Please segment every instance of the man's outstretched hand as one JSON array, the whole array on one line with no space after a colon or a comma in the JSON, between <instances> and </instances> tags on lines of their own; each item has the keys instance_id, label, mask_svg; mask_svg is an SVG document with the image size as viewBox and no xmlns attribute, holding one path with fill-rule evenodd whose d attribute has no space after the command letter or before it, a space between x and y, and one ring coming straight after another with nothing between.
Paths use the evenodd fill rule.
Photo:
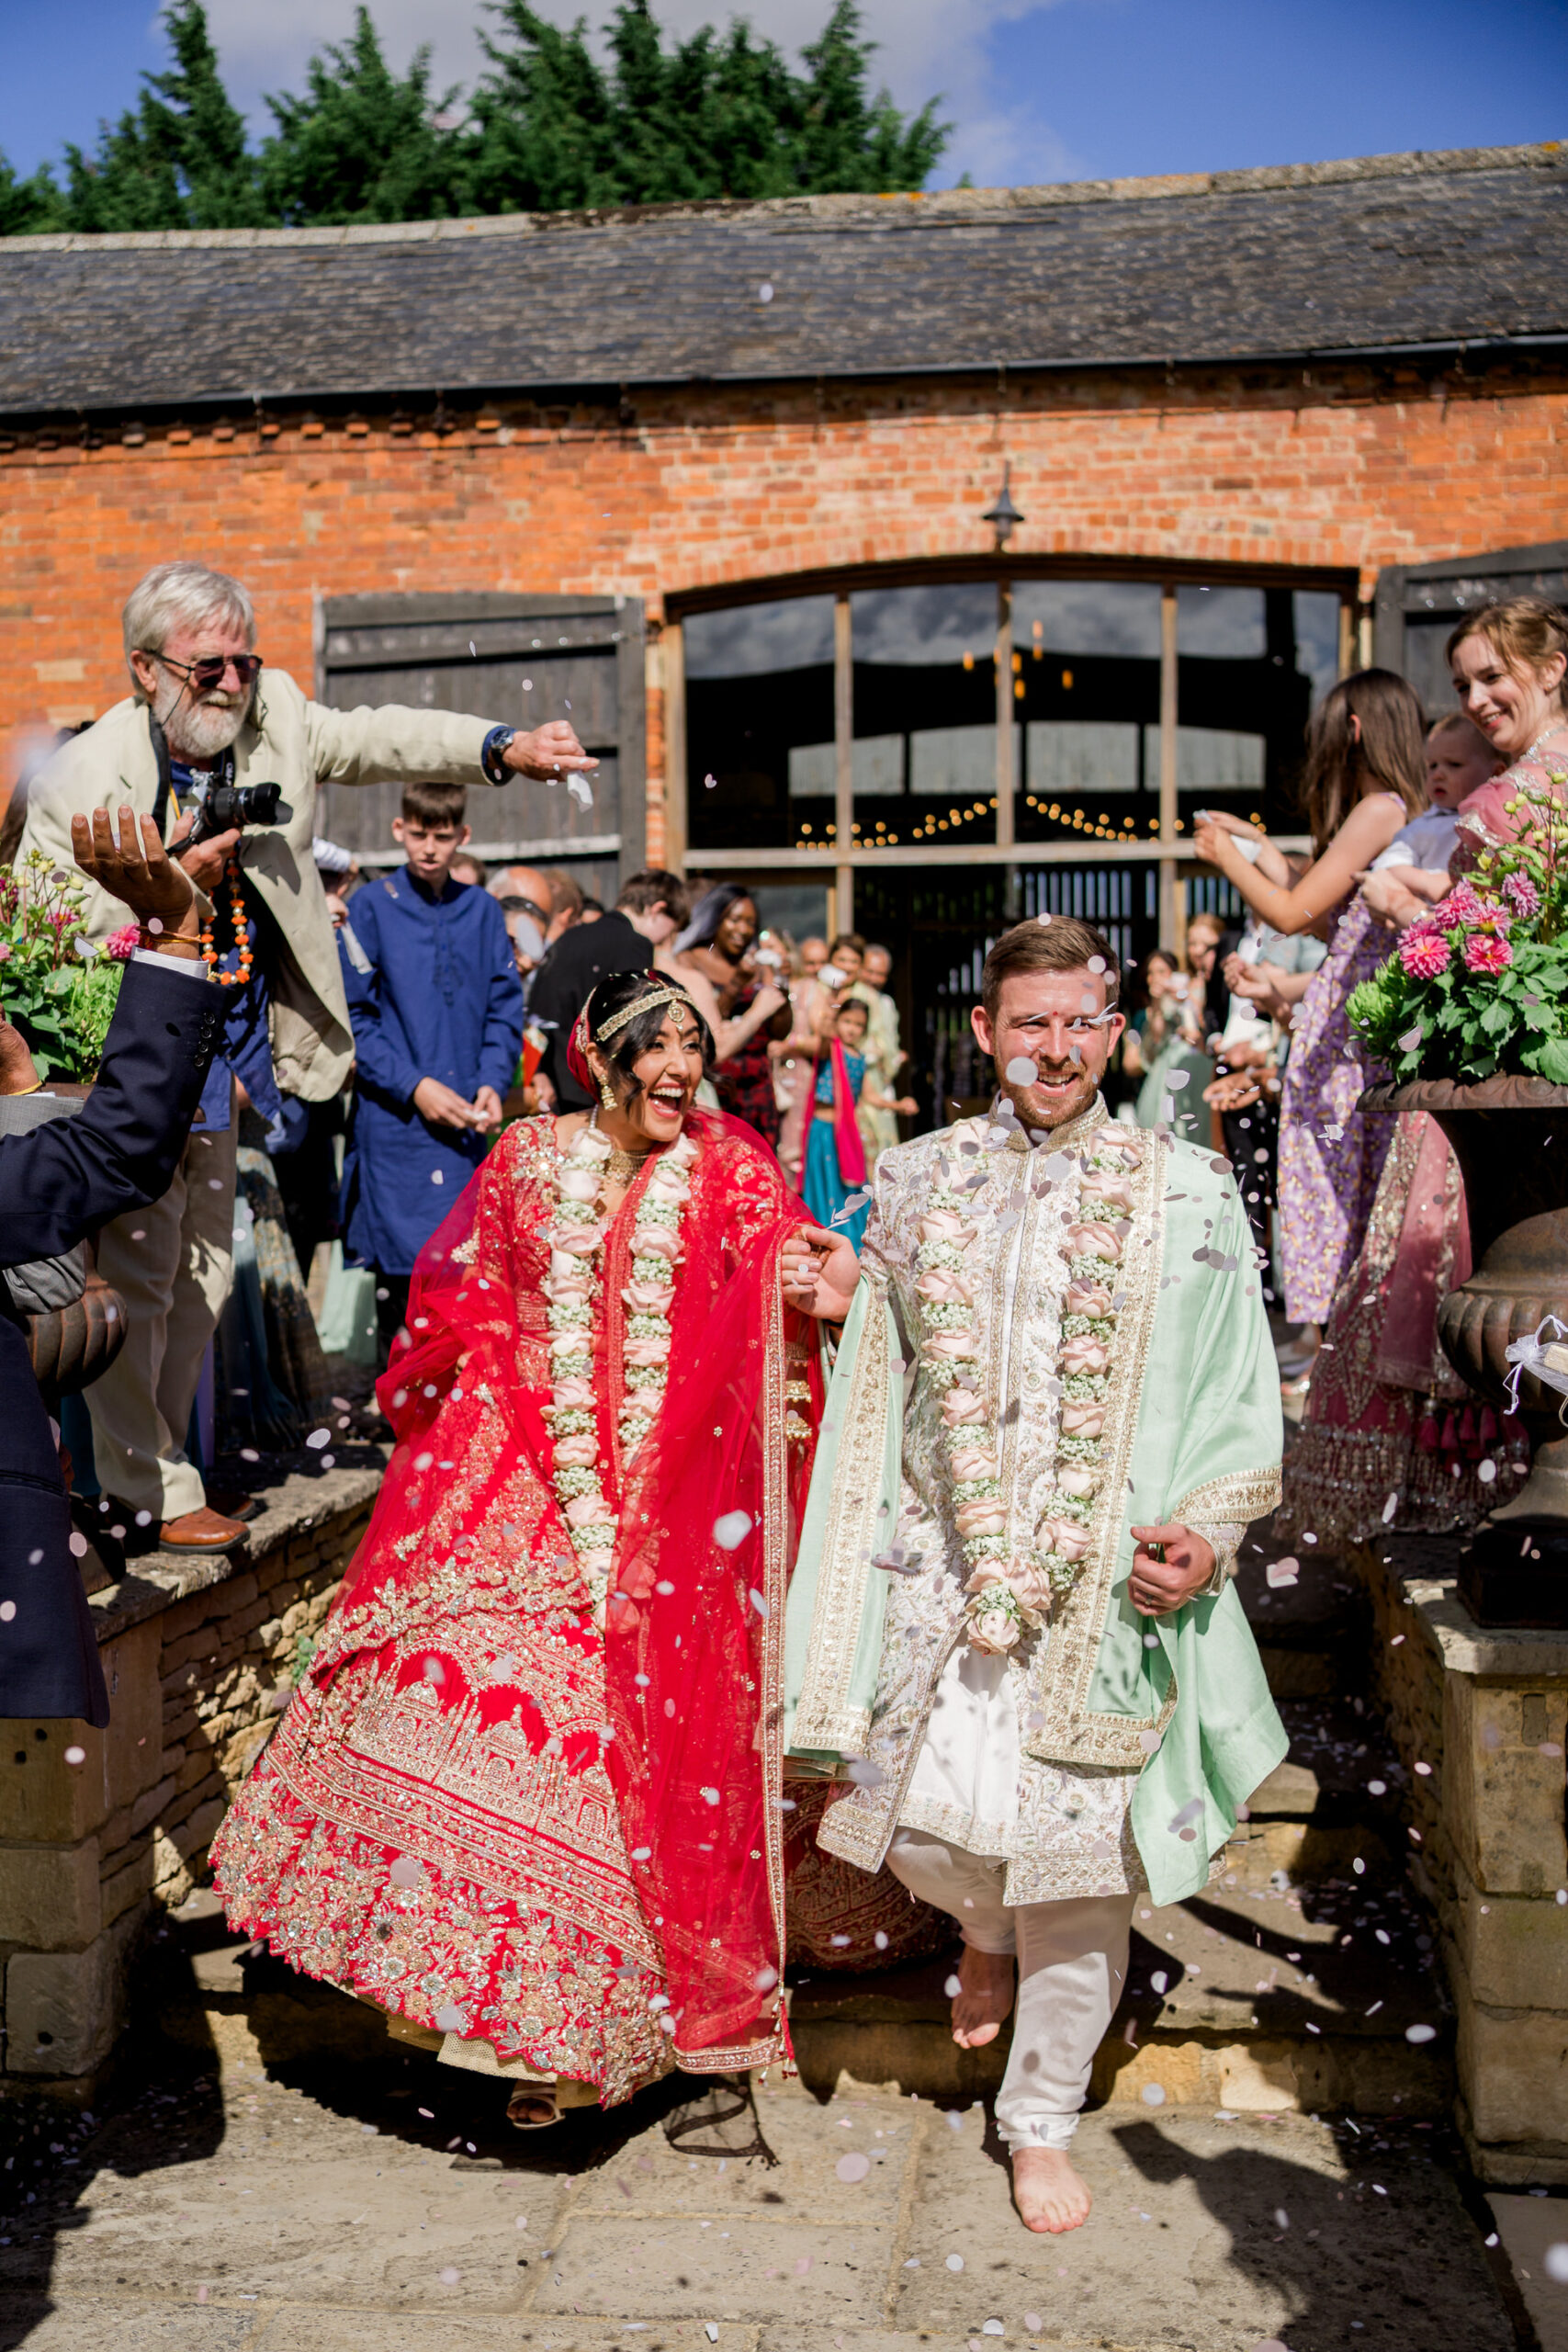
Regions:
<instances>
[{"instance_id":1,"label":"man's outstretched hand","mask_svg":"<svg viewBox=\"0 0 1568 2352\"><path fill-rule=\"evenodd\" d=\"M124 902L141 926L173 937L195 940L200 928L192 880L183 867L168 856L152 817L125 807L119 810L118 840L107 810L96 809L89 820L80 813L72 817L73 854L79 868L109 895Z\"/></svg>"},{"instance_id":2,"label":"man's outstretched hand","mask_svg":"<svg viewBox=\"0 0 1568 2352\"><path fill-rule=\"evenodd\" d=\"M517 732L502 755L504 765L536 781L554 781L565 775L592 771L599 765L597 758L587 755L571 724L564 720L552 720L533 730Z\"/></svg>"},{"instance_id":3,"label":"man's outstretched hand","mask_svg":"<svg viewBox=\"0 0 1568 2352\"><path fill-rule=\"evenodd\" d=\"M1209 1583L1213 1574L1216 1557L1207 1541L1179 1522L1132 1528L1136 1546L1128 1587L1134 1607L1145 1615L1166 1615L1180 1609Z\"/></svg>"}]
</instances>

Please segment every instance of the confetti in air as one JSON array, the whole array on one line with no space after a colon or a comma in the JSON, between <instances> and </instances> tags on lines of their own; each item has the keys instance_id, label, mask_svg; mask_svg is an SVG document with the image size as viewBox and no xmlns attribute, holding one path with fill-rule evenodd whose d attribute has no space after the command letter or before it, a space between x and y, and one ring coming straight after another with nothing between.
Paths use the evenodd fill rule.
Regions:
<instances>
[{"instance_id":1,"label":"confetti in air","mask_svg":"<svg viewBox=\"0 0 1568 2352\"><path fill-rule=\"evenodd\" d=\"M833 1216L830 1221L831 1226L836 1227L845 1222L869 1203L872 1196L870 1191L863 1191L850 1195L840 1209Z\"/></svg>"},{"instance_id":2,"label":"confetti in air","mask_svg":"<svg viewBox=\"0 0 1568 2352\"><path fill-rule=\"evenodd\" d=\"M1009 1060L1004 1074L1009 1083L1026 1087L1034 1083L1039 1074L1035 1063L1026 1057L1020 1056Z\"/></svg>"},{"instance_id":3,"label":"confetti in air","mask_svg":"<svg viewBox=\"0 0 1568 2352\"><path fill-rule=\"evenodd\" d=\"M716 1543L727 1552L737 1549L750 1531L753 1522L750 1515L743 1510L736 1510L723 1515L714 1522L713 1532Z\"/></svg>"}]
</instances>

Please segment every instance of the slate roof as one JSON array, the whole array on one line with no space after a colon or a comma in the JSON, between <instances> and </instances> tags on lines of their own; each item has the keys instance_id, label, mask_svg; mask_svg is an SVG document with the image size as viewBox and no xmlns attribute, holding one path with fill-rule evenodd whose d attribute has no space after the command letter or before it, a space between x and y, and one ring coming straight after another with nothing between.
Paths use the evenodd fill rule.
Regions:
<instances>
[{"instance_id":1,"label":"slate roof","mask_svg":"<svg viewBox=\"0 0 1568 2352\"><path fill-rule=\"evenodd\" d=\"M893 198L842 196L355 229L0 240L0 415L424 394L526 393L603 387L1324 357L1486 342L1557 343L1568 335L1568 148L1551 145L1412 155L1206 175Z\"/></svg>"}]
</instances>

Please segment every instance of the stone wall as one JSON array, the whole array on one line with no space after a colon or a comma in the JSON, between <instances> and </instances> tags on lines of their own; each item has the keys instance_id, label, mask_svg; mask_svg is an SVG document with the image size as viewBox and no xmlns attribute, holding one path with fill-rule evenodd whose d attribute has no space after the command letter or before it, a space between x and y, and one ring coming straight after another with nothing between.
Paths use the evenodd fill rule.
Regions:
<instances>
[{"instance_id":1,"label":"stone wall","mask_svg":"<svg viewBox=\"0 0 1568 2352\"><path fill-rule=\"evenodd\" d=\"M231 1796L265 1743L367 1520L380 1470L360 1467L290 1477L267 1492L245 1549L234 1557L151 1555L118 1583L92 1596L112 1705L106 1732L71 1722L0 1721L0 1955L5 1985L0 2091L87 2084L108 2053L123 2022L126 1961L154 1911L179 1904L195 1886Z\"/></svg>"},{"instance_id":2,"label":"stone wall","mask_svg":"<svg viewBox=\"0 0 1568 2352\"><path fill-rule=\"evenodd\" d=\"M1416 1874L1438 1912L1443 1956L1457 2011L1461 2124L1481 2178L1496 2185L1568 2185L1568 1839L1565 1836L1565 1747L1568 1744L1568 1634L1474 1625L1450 1577L1412 1574L1404 1558L1385 1560L1382 1546L1360 1558L1379 1624L1374 1668L1409 1781Z\"/></svg>"}]
</instances>

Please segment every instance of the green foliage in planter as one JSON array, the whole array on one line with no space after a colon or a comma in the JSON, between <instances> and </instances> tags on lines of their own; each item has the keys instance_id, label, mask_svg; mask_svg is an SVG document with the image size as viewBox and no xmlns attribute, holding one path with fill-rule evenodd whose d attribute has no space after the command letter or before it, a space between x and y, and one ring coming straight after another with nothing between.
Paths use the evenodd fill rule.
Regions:
<instances>
[{"instance_id":1,"label":"green foliage in planter","mask_svg":"<svg viewBox=\"0 0 1568 2352\"><path fill-rule=\"evenodd\" d=\"M1501 1073L1535 1075L1568 1086L1568 813L1555 791L1523 786L1506 807L1520 829L1516 839L1483 853L1472 875L1407 931L1386 964L1350 995L1348 1015L1374 1058L1387 1064L1397 1082L1441 1078L1471 1084ZM1552 786L1568 790L1568 776L1551 775Z\"/></svg>"},{"instance_id":2,"label":"green foliage in planter","mask_svg":"<svg viewBox=\"0 0 1568 2352\"><path fill-rule=\"evenodd\" d=\"M41 853L34 852L17 867L0 867L0 999L7 1016L24 1032L40 1078L89 1080L96 1077L117 1000L124 962L136 946L136 925L129 924L100 945L84 936L85 891Z\"/></svg>"}]
</instances>

